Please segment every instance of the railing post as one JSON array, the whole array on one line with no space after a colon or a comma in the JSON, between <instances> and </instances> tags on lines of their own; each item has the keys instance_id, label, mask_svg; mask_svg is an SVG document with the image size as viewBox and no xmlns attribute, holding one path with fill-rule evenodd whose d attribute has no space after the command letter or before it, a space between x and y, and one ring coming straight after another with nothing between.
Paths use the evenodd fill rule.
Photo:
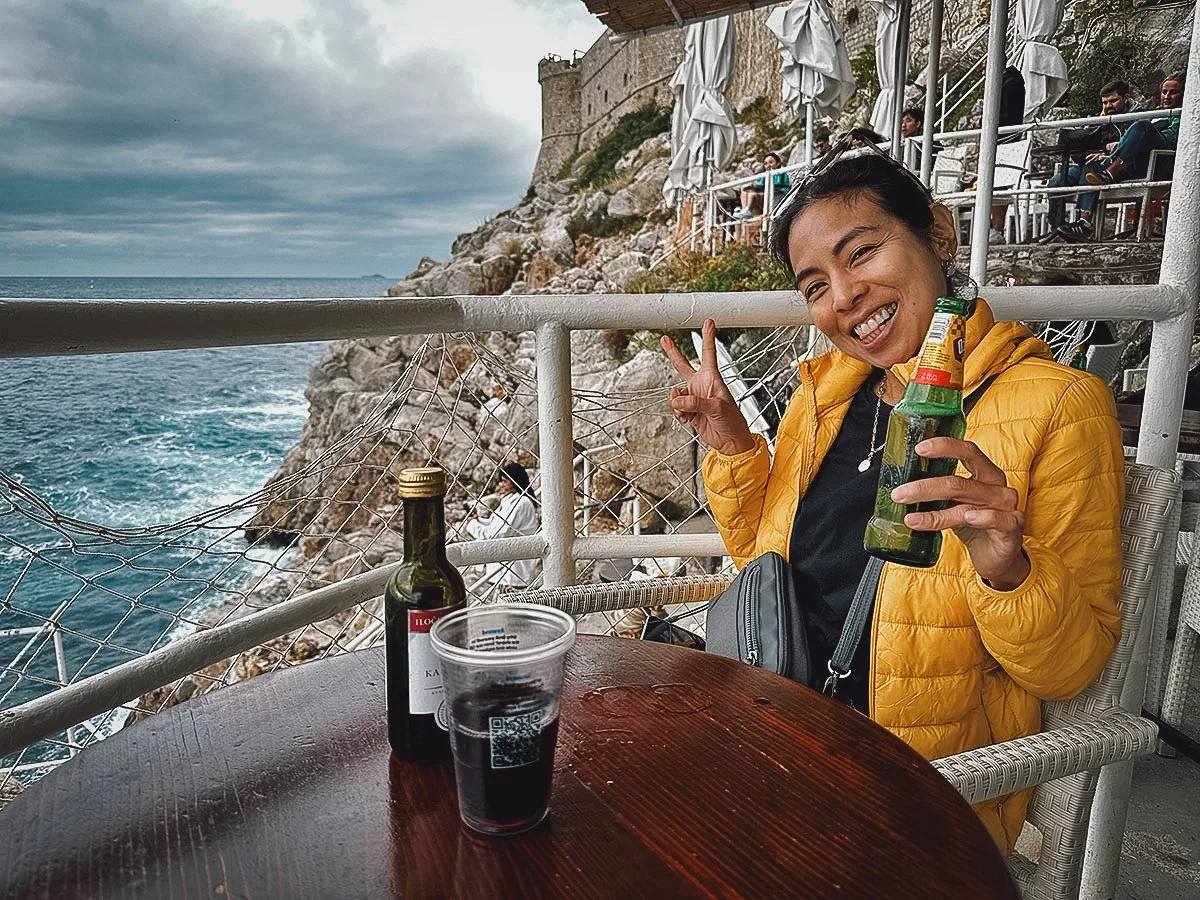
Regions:
<instances>
[{"instance_id":1,"label":"railing post","mask_svg":"<svg viewBox=\"0 0 1200 900\"><path fill-rule=\"evenodd\" d=\"M581 498L584 505L590 504L594 496L592 490L592 477L590 456L586 451L581 454L582 460ZM583 513L582 534L586 536L590 535L590 523L593 517L590 510L585 509Z\"/></svg>"},{"instance_id":2,"label":"railing post","mask_svg":"<svg viewBox=\"0 0 1200 900\"><path fill-rule=\"evenodd\" d=\"M1154 322L1137 457L1137 461L1174 471L1179 432L1200 279L1200 171L1190 164L1176 170L1172 191L1171 214L1166 227L1159 283L1178 290L1185 307L1173 318ZM1115 894L1134 765L1129 762L1104 767L1100 774L1092 810L1081 885L1080 897L1089 900L1110 900ZM1149 654L1162 652L1162 648L1149 646L1149 637L1154 631L1154 604L1150 603L1144 614L1121 698L1122 705L1131 712L1140 712L1144 699ZM1177 151L1178 158L1194 160L1200 151L1200 104L1194 102L1183 105ZM1196 6L1187 78L1195 85L1200 77L1200 6Z\"/></svg>"},{"instance_id":3,"label":"railing post","mask_svg":"<svg viewBox=\"0 0 1200 900\"><path fill-rule=\"evenodd\" d=\"M901 135L901 123L905 99L905 90L908 71L908 55L910 48L910 33L912 4L911 0L901 0L898 17L897 43L898 47L894 75L893 119L887 136L891 141L890 155L899 162L904 163Z\"/></svg>"},{"instance_id":4,"label":"railing post","mask_svg":"<svg viewBox=\"0 0 1200 900\"><path fill-rule=\"evenodd\" d=\"M940 64L944 11L944 0L932 0L930 18L928 59L926 69L926 81L925 110L922 139L920 172L922 181L927 187L931 182L933 160L933 137L935 130L935 119L938 96L937 88Z\"/></svg>"},{"instance_id":5,"label":"railing post","mask_svg":"<svg viewBox=\"0 0 1200 900\"><path fill-rule=\"evenodd\" d=\"M50 625L55 653L58 676L60 684L64 686L68 685L68 677L61 629L55 623ZM68 742L68 755L72 757L78 752L77 747L79 743L76 729L70 726L67 730Z\"/></svg>"},{"instance_id":6,"label":"railing post","mask_svg":"<svg viewBox=\"0 0 1200 900\"><path fill-rule=\"evenodd\" d=\"M805 165L811 167L813 161L814 143L814 130L815 126L814 117L814 100L805 104L806 131L805 142Z\"/></svg>"},{"instance_id":7,"label":"railing post","mask_svg":"<svg viewBox=\"0 0 1200 900\"><path fill-rule=\"evenodd\" d=\"M542 530L547 546L543 564L543 583L545 587L563 587L574 583L575 569L573 552L574 534L574 508L571 362L569 329L557 322L544 322L537 328L536 337L540 468L541 476Z\"/></svg>"},{"instance_id":8,"label":"railing post","mask_svg":"<svg viewBox=\"0 0 1200 900\"><path fill-rule=\"evenodd\" d=\"M976 188L976 199L971 234L970 276L981 286L985 285L991 208L992 204L1003 69L1006 65L1005 50L1008 21L1008 0L992 0L987 60L985 71L985 87Z\"/></svg>"}]
</instances>

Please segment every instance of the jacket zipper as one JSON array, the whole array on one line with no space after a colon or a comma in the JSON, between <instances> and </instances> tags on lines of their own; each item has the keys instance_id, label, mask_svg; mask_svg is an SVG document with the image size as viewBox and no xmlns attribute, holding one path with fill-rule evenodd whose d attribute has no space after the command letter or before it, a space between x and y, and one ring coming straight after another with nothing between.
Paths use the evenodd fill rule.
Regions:
<instances>
[{"instance_id":1,"label":"jacket zipper","mask_svg":"<svg viewBox=\"0 0 1200 900\"><path fill-rule=\"evenodd\" d=\"M751 600L757 593L758 570L750 572L751 577L744 583L742 593L739 599L742 609L742 621L744 642L747 650L745 662L753 666L759 666L759 625L757 613L757 606Z\"/></svg>"}]
</instances>

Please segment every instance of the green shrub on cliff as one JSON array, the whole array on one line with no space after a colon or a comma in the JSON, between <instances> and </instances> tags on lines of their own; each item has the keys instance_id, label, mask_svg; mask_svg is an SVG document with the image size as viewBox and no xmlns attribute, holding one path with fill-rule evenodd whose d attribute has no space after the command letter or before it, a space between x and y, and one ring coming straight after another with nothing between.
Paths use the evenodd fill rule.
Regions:
<instances>
[{"instance_id":1,"label":"green shrub on cliff","mask_svg":"<svg viewBox=\"0 0 1200 900\"><path fill-rule=\"evenodd\" d=\"M775 290L790 290L794 287L786 268L774 261L769 255L744 245L731 245L715 258L702 253L682 252L654 270L635 277L624 288L629 293L701 292Z\"/></svg>"},{"instance_id":2,"label":"green shrub on cliff","mask_svg":"<svg viewBox=\"0 0 1200 900\"><path fill-rule=\"evenodd\" d=\"M602 138L584 162L579 177L580 186L598 187L607 183L615 174L615 165L624 155L650 138L669 130L671 123L671 110L652 101L637 110L621 117L612 130Z\"/></svg>"},{"instance_id":3,"label":"green shrub on cliff","mask_svg":"<svg viewBox=\"0 0 1200 900\"><path fill-rule=\"evenodd\" d=\"M570 218L565 227L568 234L573 240L578 240L581 235L586 234L596 238L610 237L623 234L632 234L639 230L645 222L645 217L630 216L626 217L610 216L605 211L597 211L589 215L581 213Z\"/></svg>"}]
</instances>

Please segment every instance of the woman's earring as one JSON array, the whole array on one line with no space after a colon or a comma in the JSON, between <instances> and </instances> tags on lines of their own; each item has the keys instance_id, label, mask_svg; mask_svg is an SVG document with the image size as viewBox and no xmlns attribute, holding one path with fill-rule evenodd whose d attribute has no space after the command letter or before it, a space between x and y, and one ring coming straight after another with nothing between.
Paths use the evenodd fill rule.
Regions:
<instances>
[{"instance_id":1,"label":"woman's earring","mask_svg":"<svg viewBox=\"0 0 1200 900\"><path fill-rule=\"evenodd\" d=\"M974 302L978 297L979 291L978 284L966 273L958 269L952 257L944 261L944 271L948 287L954 296L970 301L973 312Z\"/></svg>"}]
</instances>

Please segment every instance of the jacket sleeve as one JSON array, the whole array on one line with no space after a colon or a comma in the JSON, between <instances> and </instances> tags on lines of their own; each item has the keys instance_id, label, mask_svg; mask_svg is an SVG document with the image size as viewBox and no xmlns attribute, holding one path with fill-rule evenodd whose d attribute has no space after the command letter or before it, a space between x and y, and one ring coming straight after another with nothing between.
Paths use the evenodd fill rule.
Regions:
<instances>
[{"instance_id":1,"label":"jacket sleeve","mask_svg":"<svg viewBox=\"0 0 1200 900\"><path fill-rule=\"evenodd\" d=\"M1098 678L1120 635L1119 595L1121 576L1120 514L1124 499L1124 470L1120 431L1110 390L1098 379L1089 376L1072 383L1063 394L1032 466L1027 499L1024 546L1032 567L1024 584L1010 592L995 591L977 576L967 597L987 650L1019 685L1043 700L1070 699Z\"/></svg>"},{"instance_id":2,"label":"jacket sleeve","mask_svg":"<svg viewBox=\"0 0 1200 900\"><path fill-rule=\"evenodd\" d=\"M725 456L712 450L706 455L703 465L703 476L711 511L727 550L739 569L754 556L759 525L763 512L766 489L771 463L766 441L760 434L754 434L754 447L740 454Z\"/></svg>"},{"instance_id":3,"label":"jacket sleeve","mask_svg":"<svg viewBox=\"0 0 1200 900\"><path fill-rule=\"evenodd\" d=\"M471 520L467 523L466 530L473 539L489 539L520 536L536 532L536 512L532 502L526 497L514 494L504 498L498 508L488 518Z\"/></svg>"}]
</instances>

